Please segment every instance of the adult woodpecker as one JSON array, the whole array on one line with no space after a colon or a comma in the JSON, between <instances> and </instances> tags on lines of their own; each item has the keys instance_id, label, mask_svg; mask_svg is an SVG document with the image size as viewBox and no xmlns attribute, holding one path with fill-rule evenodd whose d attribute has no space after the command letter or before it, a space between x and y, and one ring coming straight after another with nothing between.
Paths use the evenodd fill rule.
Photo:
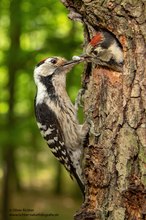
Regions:
<instances>
[{"instance_id":1,"label":"adult woodpecker","mask_svg":"<svg viewBox=\"0 0 146 220\"><path fill-rule=\"evenodd\" d=\"M72 176L76 179L83 193L84 193L84 183L82 173L82 169L81 162L83 143L87 133L88 133L88 125L86 124L80 125L77 118L77 114L75 106L72 103L67 93L66 88L66 76L68 72L72 69L74 65L82 61L83 60L76 60L68 61L63 58L59 57L52 57L44 60L37 64L34 70L34 80L37 87L37 92L35 100L35 113L37 124L43 137L46 141L50 149L55 156L64 166L70 174Z\"/></svg>"}]
</instances>

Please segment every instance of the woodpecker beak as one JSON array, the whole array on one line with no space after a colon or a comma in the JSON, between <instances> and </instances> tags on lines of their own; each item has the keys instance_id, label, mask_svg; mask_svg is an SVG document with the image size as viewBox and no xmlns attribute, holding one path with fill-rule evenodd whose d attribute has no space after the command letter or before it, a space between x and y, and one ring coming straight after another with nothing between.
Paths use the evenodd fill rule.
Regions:
<instances>
[{"instance_id":1,"label":"woodpecker beak","mask_svg":"<svg viewBox=\"0 0 146 220\"><path fill-rule=\"evenodd\" d=\"M68 69L66 70L70 69L77 64L78 64L87 60L88 60L89 62L92 57L86 54L83 54L79 56L74 56L73 55L72 60L68 61L66 61L61 65L63 68L64 69Z\"/></svg>"},{"instance_id":2,"label":"woodpecker beak","mask_svg":"<svg viewBox=\"0 0 146 220\"><path fill-rule=\"evenodd\" d=\"M83 62L83 59L79 59L77 60L73 60L65 62L62 66L64 67L62 68L71 68L75 65L79 63Z\"/></svg>"}]
</instances>

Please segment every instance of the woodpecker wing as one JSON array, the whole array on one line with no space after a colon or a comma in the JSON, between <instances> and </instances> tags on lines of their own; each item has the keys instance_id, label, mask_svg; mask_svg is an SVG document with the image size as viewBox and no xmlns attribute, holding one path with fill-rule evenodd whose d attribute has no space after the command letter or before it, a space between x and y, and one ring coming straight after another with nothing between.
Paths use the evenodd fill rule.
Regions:
<instances>
[{"instance_id":1,"label":"woodpecker wing","mask_svg":"<svg viewBox=\"0 0 146 220\"><path fill-rule=\"evenodd\" d=\"M66 149L63 136L60 131L62 130L60 126L60 124L54 112L50 109L48 105L44 103L40 103L42 104L37 104L35 109L35 113L37 121L37 123L42 135L47 142L48 145L52 152L55 156L65 167L70 173L71 177L73 175L77 181L83 193L84 193L84 187L78 175L77 174L70 157L69 154Z\"/></svg>"}]
</instances>

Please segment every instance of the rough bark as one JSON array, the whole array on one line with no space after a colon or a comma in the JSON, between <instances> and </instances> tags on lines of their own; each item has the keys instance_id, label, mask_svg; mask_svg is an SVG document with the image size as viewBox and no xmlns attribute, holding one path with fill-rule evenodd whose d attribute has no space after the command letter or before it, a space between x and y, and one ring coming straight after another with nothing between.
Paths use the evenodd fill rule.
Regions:
<instances>
[{"instance_id":1,"label":"rough bark","mask_svg":"<svg viewBox=\"0 0 146 220\"><path fill-rule=\"evenodd\" d=\"M145 50L146 42L146 0L84 0L80 1L70 0L61 0L70 12L70 17L73 19L81 18L85 27L85 47L91 35L88 24L89 24L95 29L98 27L107 29L114 34L121 43L123 47L124 57L124 64L123 73L119 73L101 68L97 68L92 64L88 65L85 71L84 83L87 87L84 97L85 101L84 107L85 113L94 122L94 132L91 131L89 143L85 156L86 160L84 172L85 177L86 191L85 200L81 208L75 216L75 219L92 219L101 220L105 219L112 220L139 220L146 219L146 59L145 61L146 54ZM94 133L100 134L96 137Z\"/></svg>"}]
</instances>

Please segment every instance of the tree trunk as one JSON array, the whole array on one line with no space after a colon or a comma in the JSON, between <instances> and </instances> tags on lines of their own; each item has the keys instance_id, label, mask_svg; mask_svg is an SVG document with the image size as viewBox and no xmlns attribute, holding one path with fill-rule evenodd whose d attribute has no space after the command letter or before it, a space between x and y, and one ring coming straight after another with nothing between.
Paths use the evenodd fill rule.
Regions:
<instances>
[{"instance_id":1,"label":"tree trunk","mask_svg":"<svg viewBox=\"0 0 146 220\"><path fill-rule=\"evenodd\" d=\"M114 72L114 71L96 67L92 64L88 64L85 71L84 84L87 88L84 97L84 107L85 113L94 122L94 133L92 129L89 139L89 145L86 150L85 159L86 159L84 173L85 177L86 191L85 200L81 208L75 216L75 219L118 220L139 220L146 219L146 63L145 59L146 55L145 51L146 41L146 0L84 0L80 1L68 0L61 0L70 12L70 18L74 19L81 19L84 24L85 30L85 47L91 38L90 25L93 29L102 28L106 29L114 34L123 46L124 58L124 64L123 73ZM95 133L99 134L96 137Z\"/></svg>"}]
</instances>

